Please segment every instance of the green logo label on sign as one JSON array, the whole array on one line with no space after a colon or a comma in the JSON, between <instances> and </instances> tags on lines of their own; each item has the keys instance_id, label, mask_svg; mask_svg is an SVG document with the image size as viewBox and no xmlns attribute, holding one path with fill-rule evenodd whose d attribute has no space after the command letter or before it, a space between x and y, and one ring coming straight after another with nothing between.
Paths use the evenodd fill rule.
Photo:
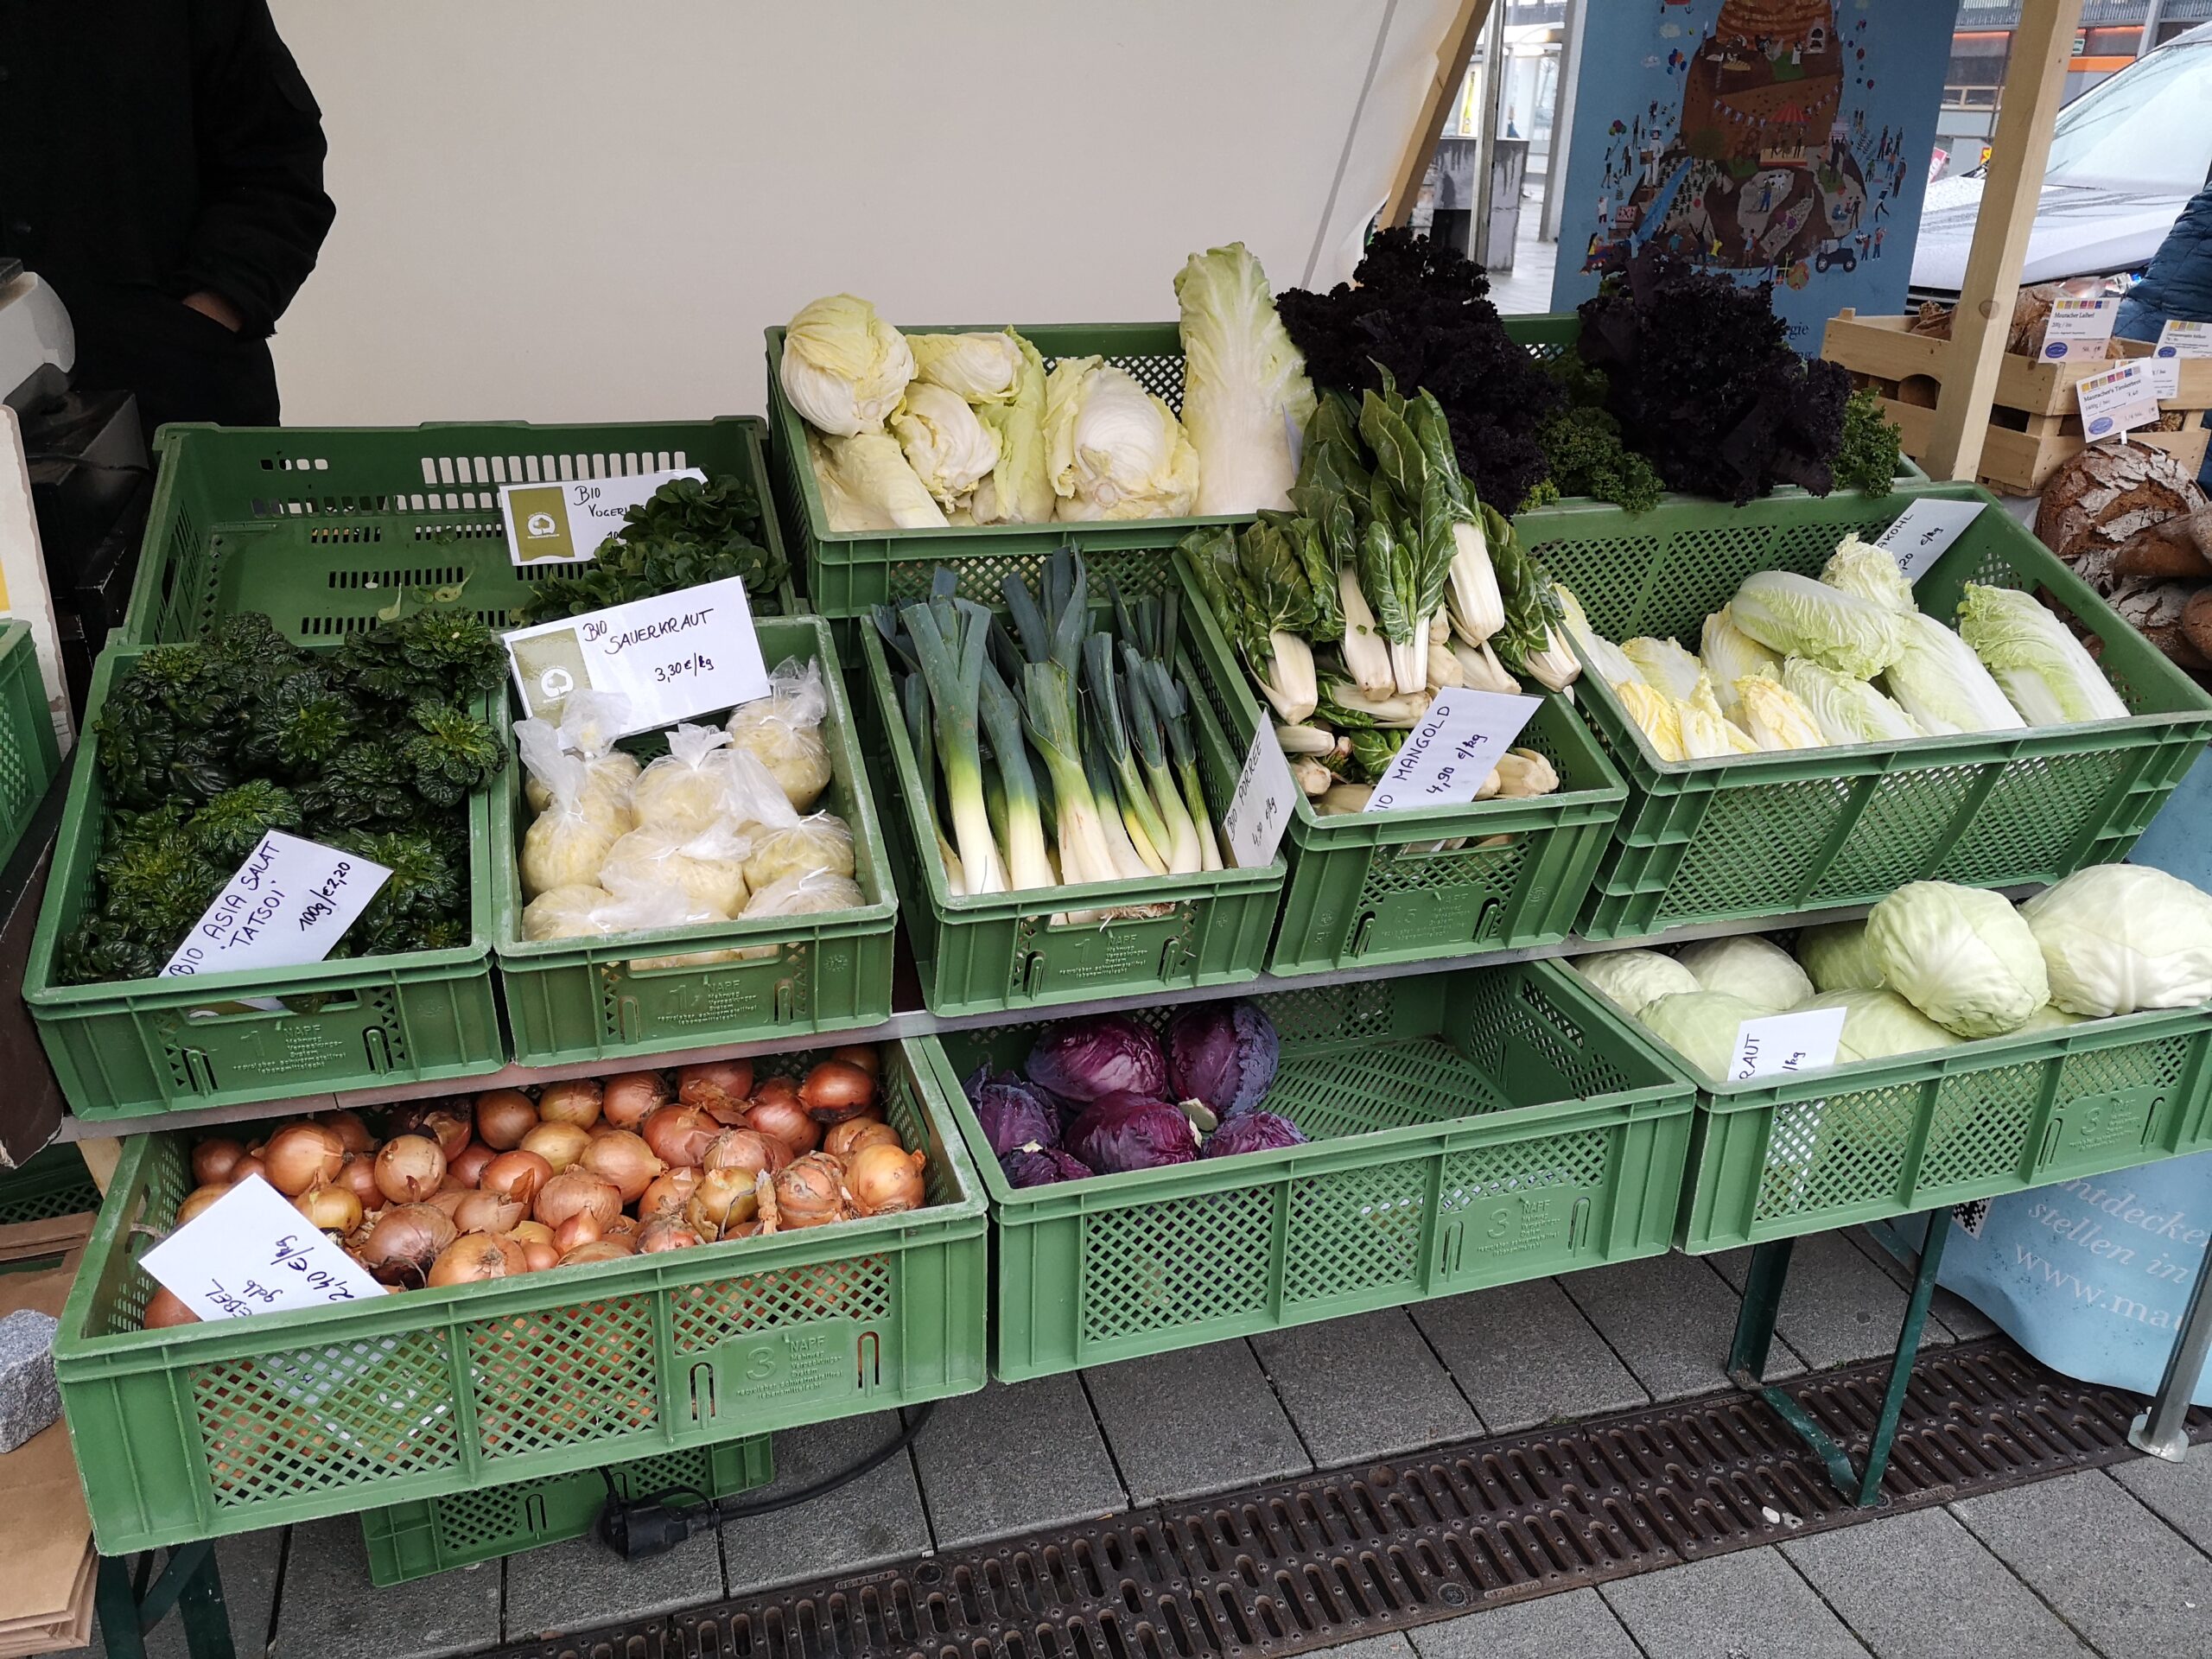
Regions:
<instances>
[{"instance_id":1,"label":"green logo label on sign","mask_svg":"<svg viewBox=\"0 0 2212 1659\"><path fill-rule=\"evenodd\" d=\"M557 484L513 488L506 493L511 530L518 563L525 563L548 560L572 561L576 556L572 543L563 487Z\"/></svg>"}]
</instances>

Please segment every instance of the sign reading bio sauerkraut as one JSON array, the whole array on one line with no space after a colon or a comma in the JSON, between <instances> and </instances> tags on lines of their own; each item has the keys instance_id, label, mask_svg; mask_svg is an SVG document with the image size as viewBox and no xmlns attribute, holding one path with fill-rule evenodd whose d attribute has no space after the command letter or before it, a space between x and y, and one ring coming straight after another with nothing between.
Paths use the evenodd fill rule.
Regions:
<instances>
[{"instance_id":1,"label":"sign reading bio sauerkraut","mask_svg":"<svg viewBox=\"0 0 2212 1659\"><path fill-rule=\"evenodd\" d=\"M620 694L628 700L624 735L665 728L699 714L727 709L767 696L770 689L743 579L735 577L507 632L504 636L524 709L532 718L556 721L568 694L583 689Z\"/></svg>"}]
</instances>

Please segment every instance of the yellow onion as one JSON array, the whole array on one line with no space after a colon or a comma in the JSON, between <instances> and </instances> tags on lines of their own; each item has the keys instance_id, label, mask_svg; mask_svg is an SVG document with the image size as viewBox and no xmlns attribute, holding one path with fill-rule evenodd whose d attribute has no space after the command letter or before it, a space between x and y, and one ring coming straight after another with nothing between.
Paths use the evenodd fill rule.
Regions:
<instances>
[{"instance_id":1,"label":"yellow onion","mask_svg":"<svg viewBox=\"0 0 2212 1659\"><path fill-rule=\"evenodd\" d=\"M266 1164L257 1154L250 1151L232 1165L228 1179L232 1185L237 1185L253 1176L257 1176L265 1180L269 1178Z\"/></svg>"},{"instance_id":2,"label":"yellow onion","mask_svg":"<svg viewBox=\"0 0 2212 1659\"><path fill-rule=\"evenodd\" d=\"M857 1065L845 1060L830 1059L813 1065L798 1088L799 1101L814 1121L827 1127L867 1113L874 1103L875 1077Z\"/></svg>"},{"instance_id":3,"label":"yellow onion","mask_svg":"<svg viewBox=\"0 0 2212 1659\"><path fill-rule=\"evenodd\" d=\"M793 1230L852 1218L844 1197L843 1172L837 1160L816 1152L799 1158L773 1179L776 1224L779 1230Z\"/></svg>"},{"instance_id":4,"label":"yellow onion","mask_svg":"<svg viewBox=\"0 0 2212 1659\"><path fill-rule=\"evenodd\" d=\"M704 1171L683 1213L690 1229L703 1238L719 1238L730 1226L753 1219L758 1211L758 1177L749 1169L730 1167Z\"/></svg>"},{"instance_id":5,"label":"yellow onion","mask_svg":"<svg viewBox=\"0 0 2212 1659\"><path fill-rule=\"evenodd\" d=\"M388 1200L375 1179L375 1157L371 1153L349 1153L335 1184L347 1186L360 1202L365 1212L376 1211L385 1206Z\"/></svg>"},{"instance_id":6,"label":"yellow onion","mask_svg":"<svg viewBox=\"0 0 2212 1659\"><path fill-rule=\"evenodd\" d=\"M175 1217L175 1225L181 1226L194 1219L232 1190L229 1185L222 1184L210 1184L195 1188L180 1203Z\"/></svg>"},{"instance_id":7,"label":"yellow onion","mask_svg":"<svg viewBox=\"0 0 2212 1659\"><path fill-rule=\"evenodd\" d=\"M448 1171L447 1159L437 1141L412 1133L387 1141L378 1153L374 1170L376 1183L391 1203L404 1205L423 1202L442 1190Z\"/></svg>"},{"instance_id":8,"label":"yellow onion","mask_svg":"<svg viewBox=\"0 0 2212 1659\"><path fill-rule=\"evenodd\" d=\"M636 1202L666 1166L640 1135L628 1130L611 1129L593 1140L578 1161L579 1166L614 1185L625 1205Z\"/></svg>"},{"instance_id":9,"label":"yellow onion","mask_svg":"<svg viewBox=\"0 0 2212 1659\"><path fill-rule=\"evenodd\" d=\"M347 1109L341 1109L320 1115L315 1121L322 1123L336 1133L347 1153L372 1152L377 1141L358 1113Z\"/></svg>"},{"instance_id":10,"label":"yellow onion","mask_svg":"<svg viewBox=\"0 0 2212 1659\"><path fill-rule=\"evenodd\" d=\"M898 1147L902 1144L896 1130L879 1118L857 1117L833 1125L825 1135L822 1151L845 1160L864 1147L880 1145Z\"/></svg>"},{"instance_id":11,"label":"yellow onion","mask_svg":"<svg viewBox=\"0 0 2212 1659\"><path fill-rule=\"evenodd\" d=\"M532 1151L518 1147L499 1154L487 1164L479 1180L479 1189L518 1200L527 1205L533 1205L537 1194L556 1172L544 1157Z\"/></svg>"},{"instance_id":12,"label":"yellow onion","mask_svg":"<svg viewBox=\"0 0 2212 1659\"><path fill-rule=\"evenodd\" d=\"M865 1217L899 1213L921 1207L925 1201L924 1175L927 1156L919 1150L910 1154L895 1146L874 1145L861 1148L849 1160L844 1183L855 1214Z\"/></svg>"},{"instance_id":13,"label":"yellow onion","mask_svg":"<svg viewBox=\"0 0 2212 1659\"><path fill-rule=\"evenodd\" d=\"M443 1287L516 1275L529 1271L524 1246L511 1239L479 1232L464 1233L437 1256L427 1278L430 1287Z\"/></svg>"},{"instance_id":14,"label":"yellow onion","mask_svg":"<svg viewBox=\"0 0 2212 1659\"><path fill-rule=\"evenodd\" d=\"M558 1266L564 1267L587 1264L630 1257L636 1254L635 1245L631 1240L602 1238L580 1246L565 1253L560 1257Z\"/></svg>"},{"instance_id":15,"label":"yellow onion","mask_svg":"<svg viewBox=\"0 0 2212 1659\"><path fill-rule=\"evenodd\" d=\"M293 1206L321 1231L348 1234L359 1225L365 1214L361 1202L349 1185L340 1183L315 1186L293 1199Z\"/></svg>"},{"instance_id":16,"label":"yellow onion","mask_svg":"<svg viewBox=\"0 0 2212 1659\"><path fill-rule=\"evenodd\" d=\"M645 1224L639 1233L637 1247L639 1254L652 1254L700 1246L706 1241L683 1221L671 1216L663 1216Z\"/></svg>"},{"instance_id":17,"label":"yellow onion","mask_svg":"<svg viewBox=\"0 0 2212 1659\"><path fill-rule=\"evenodd\" d=\"M583 1244L598 1241L603 1235L603 1228L596 1217L588 1211L581 1211L568 1217L552 1230L550 1243L556 1251L564 1255L569 1251Z\"/></svg>"},{"instance_id":18,"label":"yellow onion","mask_svg":"<svg viewBox=\"0 0 2212 1659\"><path fill-rule=\"evenodd\" d=\"M264 1156L269 1183L288 1197L296 1197L315 1185L334 1181L343 1166L346 1148L336 1131L318 1123L305 1122L285 1125L271 1136Z\"/></svg>"},{"instance_id":19,"label":"yellow onion","mask_svg":"<svg viewBox=\"0 0 2212 1659\"><path fill-rule=\"evenodd\" d=\"M420 1283L440 1254L458 1237L458 1229L443 1211L425 1204L393 1205L378 1214L359 1253L362 1262L378 1281L390 1284Z\"/></svg>"},{"instance_id":20,"label":"yellow onion","mask_svg":"<svg viewBox=\"0 0 2212 1659\"><path fill-rule=\"evenodd\" d=\"M533 1239L524 1243L523 1246L527 1270L531 1272L543 1272L559 1265L561 1254L550 1243Z\"/></svg>"},{"instance_id":21,"label":"yellow onion","mask_svg":"<svg viewBox=\"0 0 2212 1659\"><path fill-rule=\"evenodd\" d=\"M745 1116L745 1126L783 1141L795 1155L813 1152L819 1147L823 1128L807 1112L786 1079L771 1079L771 1084L784 1083L784 1090L772 1092L771 1086L765 1084Z\"/></svg>"},{"instance_id":22,"label":"yellow onion","mask_svg":"<svg viewBox=\"0 0 2212 1659\"><path fill-rule=\"evenodd\" d=\"M556 1174L564 1171L577 1160L591 1138L587 1129L573 1123L542 1122L525 1135L519 1149L534 1153L545 1160Z\"/></svg>"},{"instance_id":23,"label":"yellow onion","mask_svg":"<svg viewBox=\"0 0 2212 1659\"><path fill-rule=\"evenodd\" d=\"M681 1068L677 1074L677 1097L683 1103L704 1110L741 1110L753 1088L753 1067L749 1060L738 1059L702 1063Z\"/></svg>"},{"instance_id":24,"label":"yellow onion","mask_svg":"<svg viewBox=\"0 0 2212 1659\"><path fill-rule=\"evenodd\" d=\"M671 1103L655 1109L645 1120L641 1133L652 1151L666 1166L699 1167L708 1147L721 1132L721 1126L703 1109L689 1104Z\"/></svg>"},{"instance_id":25,"label":"yellow onion","mask_svg":"<svg viewBox=\"0 0 2212 1659\"><path fill-rule=\"evenodd\" d=\"M741 1168L772 1175L789 1165L794 1154L785 1143L755 1129L736 1128L726 1130L709 1145L702 1162L705 1169Z\"/></svg>"},{"instance_id":26,"label":"yellow onion","mask_svg":"<svg viewBox=\"0 0 2212 1659\"><path fill-rule=\"evenodd\" d=\"M626 1236L634 1239L641 1230L642 1224L636 1217L626 1213L619 1213L615 1218L605 1227L601 1236L609 1238Z\"/></svg>"},{"instance_id":27,"label":"yellow onion","mask_svg":"<svg viewBox=\"0 0 2212 1659\"><path fill-rule=\"evenodd\" d=\"M879 1050L873 1045L847 1045L833 1049L829 1058L854 1065L864 1071L873 1079L880 1081L881 1057Z\"/></svg>"},{"instance_id":28,"label":"yellow onion","mask_svg":"<svg viewBox=\"0 0 2212 1659\"><path fill-rule=\"evenodd\" d=\"M423 1202L438 1210L450 1218L457 1215L461 1205L471 1193L471 1190L455 1185L442 1187Z\"/></svg>"},{"instance_id":29,"label":"yellow onion","mask_svg":"<svg viewBox=\"0 0 2212 1659\"><path fill-rule=\"evenodd\" d=\"M677 1167L667 1170L651 1183L638 1202L639 1215L650 1219L664 1212L681 1212L697 1185L702 1171L689 1167Z\"/></svg>"},{"instance_id":30,"label":"yellow onion","mask_svg":"<svg viewBox=\"0 0 2212 1659\"><path fill-rule=\"evenodd\" d=\"M517 1090L493 1090L477 1096L473 1109L476 1136L496 1151L508 1151L520 1145L525 1135L541 1121L536 1104L528 1096Z\"/></svg>"},{"instance_id":31,"label":"yellow onion","mask_svg":"<svg viewBox=\"0 0 2212 1659\"><path fill-rule=\"evenodd\" d=\"M604 1231L620 1213L621 1203L618 1189L611 1183L580 1167L562 1172L545 1184L534 1202L532 1217L558 1229L561 1223L580 1213L589 1213Z\"/></svg>"},{"instance_id":32,"label":"yellow onion","mask_svg":"<svg viewBox=\"0 0 2212 1659\"><path fill-rule=\"evenodd\" d=\"M570 1123L588 1130L601 1116L602 1093L601 1085L594 1079L575 1079L549 1084L541 1091L537 1103L538 1116L547 1123Z\"/></svg>"},{"instance_id":33,"label":"yellow onion","mask_svg":"<svg viewBox=\"0 0 2212 1659\"><path fill-rule=\"evenodd\" d=\"M147 1330L170 1328L200 1322L200 1318L175 1294L165 1287L157 1287L148 1301L142 1318L142 1327Z\"/></svg>"},{"instance_id":34,"label":"yellow onion","mask_svg":"<svg viewBox=\"0 0 2212 1659\"><path fill-rule=\"evenodd\" d=\"M449 1098L395 1108L390 1121L387 1140L406 1135L417 1135L435 1140L448 1160L459 1153L469 1139L473 1127L473 1114Z\"/></svg>"},{"instance_id":35,"label":"yellow onion","mask_svg":"<svg viewBox=\"0 0 2212 1659\"><path fill-rule=\"evenodd\" d=\"M482 1171L498 1154L486 1143L472 1140L457 1155L449 1160L448 1174L450 1180L472 1189L480 1185Z\"/></svg>"},{"instance_id":36,"label":"yellow onion","mask_svg":"<svg viewBox=\"0 0 2212 1659\"><path fill-rule=\"evenodd\" d=\"M191 1160L194 1184L200 1186L226 1185L232 1179L232 1169L246 1154L244 1144L236 1139L218 1136L201 1141L193 1149Z\"/></svg>"},{"instance_id":37,"label":"yellow onion","mask_svg":"<svg viewBox=\"0 0 2212 1659\"><path fill-rule=\"evenodd\" d=\"M671 1098L668 1084L660 1073L647 1071L620 1074L607 1079L601 1103L603 1120L616 1128L639 1130L647 1116Z\"/></svg>"},{"instance_id":38,"label":"yellow onion","mask_svg":"<svg viewBox=\"0 0 2212 1659\"><path fill-rule=\"evenodd\" d=\"M529 1216L529 1205L510 1197L479 1190L467 1192L455 1207L454 1217L456 1224L464 1233L475 1232L497 1235L507 1234Z\"/></svg>"},{"instance_id":39,"label":"yellow onion","mask_svg":"<svg viewBox=\"0 0 2212 1659\"><path fill-rule=\"evenodd\" d=\"M534 1242L551 1243L553 1239L552 1230L543 1223L531 1219L518 1221L508 1231L510 1236L524 1243Z\"/></svg>"}]
</instances>

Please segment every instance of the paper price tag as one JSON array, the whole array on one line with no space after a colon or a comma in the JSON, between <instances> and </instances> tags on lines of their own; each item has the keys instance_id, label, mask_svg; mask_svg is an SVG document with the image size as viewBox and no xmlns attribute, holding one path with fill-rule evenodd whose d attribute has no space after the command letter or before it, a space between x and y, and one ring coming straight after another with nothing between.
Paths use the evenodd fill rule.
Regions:
<instances>
[{"instance_id":1,"label":"paper price tag","mask_svg":"<svg viewBox=\"0 0 2212 1659\"><path fill-rule=\"evenodd\" d=\"M1834 1065L1847 1010L1841 1007L1800 1010L1741 1021L1728 1070L1729 1081L1742 1081L1814 1070Z\"/></svg>"},{"instance_id":2,"label":"paper price tag","mask_svg":"<svg viewBox=\"0 0 2212 1659\"><path fill-rule=\"evenodd\" d=\"M2108 298L2086 299L2061 299L2055 301L2046 323L2043 359L2049 361L2103 360L2108 354L2108 346L2116 316L2118 300Z\"/></svg>"},{"instance_id":3,"label":"paper price tag","mask_svg":"<svg viewBox=\"0 0 2212 1659\"><path fill-rule=\"evenodd\" d=\"M1392 810L1470 803L1540 705L1541 699L1459 688L1439 691L1418 726L1408 733L1395 760L1370 793L1365 811Z\"/></svg>"},{"instance_id":4,"label":"paper price tag","mask_svg":"<svg viewBox=\"0 0 2212 1659\"><path fill-rule=\"evenodd\" d=\"M2082 378L2075 387L2084 434L2090 441L2118 436L2136 427L2154 425L2158 418L2158 401L2147 363L2140 359Z\"/></svg>"},{"instance_id":5,"label":"paper price tag","mask_svg":"<svg viewBox=\"0 0 2212 1659\"><path fill-rule=\"evenodd\" d=\"M2147 370L2154 396L2161 401L2175 399L2179 397L2180 360L2176 354L2158 353L2142 360Z\"/></svg>"},{"instance_id":6,"label":"paper price tag","mask_svg":"<svg viewBox=\"0 0 2212 1659\"><path fill-rule=\"evenodd\" d=\"M204 913L162 971L162 976L185 976L257 968L298 966L322 961L389 878L390 870L363 857L272 830L263 839Z\"/></svg>"},{"instance_id":7,"label":"paper price tag","mask_svg":"<svg viewBox=\"0 0 2212 1659\"><path fill-rule=\"evenodd\" d=\"M1249 749L1223 820L1223 831L1235 866L1240 868L1262 868L1273 861L1294 811L1299 788L1272 727L1263 720Z\"/></svg>"},{"instance_id":8,"label":"paper price tag","mask_svg":"<svg viewBox=\"0 0 2212 1659\"><path fill-rule=\"evenodd\" d=\"M385 1289L321 1232L260 1176L244 1180L143 1255L142 1264L149 1274L205 1320L239 1318L382 1298Z\"/></svg>"},{"instance_id":9,"label":"paper price tag","mask_svg":"<svg viewBox=\"0 0 2212 1659\"><path fill-rule=\"evenodd\" d=\"M1908 582L1916 582L1978 517L1986 504L1979 501L1924 498L1915 499L1877 539L1877 544L1891 551Z\"/></svg>"},{"instance_id":10,"label":"paper price tag","mask_svg":"<svg viewBox=\"0 0 2212 1659\"><path fill-rule=\"evenodd\" d=\"M2178 398L2181 359L2212 358L2212 323L2171 320L2164 324L2148 362L2158 396L2162 399Z\"/></svg>"},{"instance_id":11,"label":"paper price tag","mask_svg":"<svg viewBox=\"0 0 2212 1659\"><path fill-rule=\"evenodd\" d=\"M649 499L663 484L679 478L705 480L703 470L691 467L616 477L502 486L499 494L512 561L516 566L593 560L601 543L620 528L627 510Z\"/></svg>"},{"instance_id":12,"label":"paper price tag","mask_svg":"<svg viewBox=\"0 0 2212 1659\"><path fill-rule=\"evenodd\" d=\"M702 713L721 709L766 696L770 688L742 578L728 579L504 634L520 697L530 717L556 721L568 693L581 688L621 694L629 700L625 734L658 729Z\"/></svg>"}]
</instances>

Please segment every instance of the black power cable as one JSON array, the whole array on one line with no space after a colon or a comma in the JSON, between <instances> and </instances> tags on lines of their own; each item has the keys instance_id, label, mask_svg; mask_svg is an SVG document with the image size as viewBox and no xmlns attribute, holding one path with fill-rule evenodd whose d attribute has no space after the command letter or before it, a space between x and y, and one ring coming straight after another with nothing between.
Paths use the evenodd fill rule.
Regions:
<instances>
[{"instance_id":1,"label":"black power cable","mask_svg":"<svg viewBox=\"0 0 2212 1659\"><path fill-rule=\"evenodd\" d=\"M687 1485L671 1487L648 1496L623 1499L608 1469L600 1471L609 1494L598 1518L597 1533L603 1543L626 1560L637 1561L669 1552L707 1524L719 1531L726 1522L777 1511L817 1498L855 1482L909 1447L933 1416L935 1402L918 1407L898 1436L847 1468L803 1488L743 1503L724 1503ZM675 1500L689 1497L696 1502L680 1505Z\"/></svg>"}]
</instances>

